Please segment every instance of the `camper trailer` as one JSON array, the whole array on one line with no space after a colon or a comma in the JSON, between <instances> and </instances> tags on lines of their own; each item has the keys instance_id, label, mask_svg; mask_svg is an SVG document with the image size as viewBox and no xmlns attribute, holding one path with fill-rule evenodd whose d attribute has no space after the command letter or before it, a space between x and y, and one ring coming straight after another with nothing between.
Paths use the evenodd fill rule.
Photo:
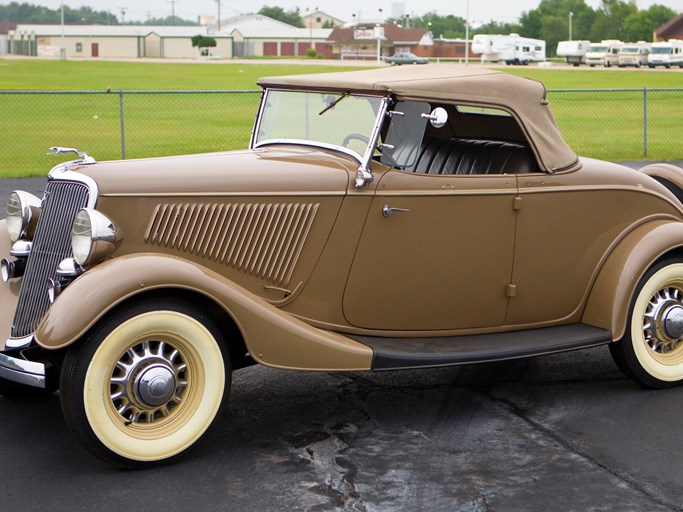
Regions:
<instances>
[{"instance_id":1,"label":"camper trailer","mask_svg":"<svg viewBox=\"0 0 683 512\"><path fill-rule=\"evenodd\" d=\"M670 39L668 42L659 42L651 44L650 54L648 56L647 65L651 68L661 65L668 69L672 66L678 66L683 68L683 40Z\"/></svg>"},{"instance_id":2,"label":"camper trailer","mask_svg":"<svg viewBox=\"0 0 683 512\"><path fill-rule=\"evenodd\" d=\"M621 67L633 66L639 68L643 65L648 65L648 56L650 52L650 44L643 41L640 41L636 43L627 43L620 48L618 56L618 66Z\"/></svg>"},{"instance_id":3,"label":"camper trailer","mask_svg":"<svg viewBox=\"0 0 683 512\"><path fill-rule=\"evenodd\" d=\"M502 35L493 35L479 34L474 36L471 47L474 54L481 54L481 61L504 62L509 65L514 64L528 65L531 62L541 62L545 61L546 48L545 41L541 40L522 37L518 34Z\"/></svg>"},{"instance_id":4,"label":"camper trailer","mask_svg":"<svg viewBox=\"0 0 683 512\"><path fill-rule=\"evenodd\" d=\"M585 57L589 47L590 47L590 41L584 40L576 40L572 41L560 41L558 44L556 53L558 57L565 57L567 63L576 67L585 62Z\"/></svg>"},{"instance_id":5,"label":"camper trailer","mask_svg":"<svg viewBox=\"0 0 683 512\"><path fill-rule=\"evenodd\" d=\"M609 67L613 65L618 65L618 59L619 49L623 46L623 42L616 40L604 40L599 43L592 43L587 52L585 58L585 62L591 67L598 65Z\"/></svg>"}]
</instances>

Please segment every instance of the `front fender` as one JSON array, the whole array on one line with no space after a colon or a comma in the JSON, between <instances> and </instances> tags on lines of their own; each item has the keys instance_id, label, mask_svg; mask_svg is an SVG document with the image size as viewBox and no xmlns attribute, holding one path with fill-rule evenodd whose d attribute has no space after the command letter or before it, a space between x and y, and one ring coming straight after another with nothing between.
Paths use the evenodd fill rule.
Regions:
<instances>
[{"instance_id":1,"label":"front fender","mask_svg":"<svg viewBox=\"0 0 683 512\"><path fill-rule=\"evenodd\" d=\"M363 370L371 367L372 351L368 347L331 332L315 328L282 311L215 272L187 260L157 254L146 253L120 257L101 264L85 273L64 289L38 326L35 335L37 343L47 349L59 349L70 345L82 336L113 307L143 292L166 289L183 289L202 294L221 306L235 321L241 332L250 354L256 361L270 366L282 368L322 370Z\"/></svg>"},{"instance_id":2,"label":"front fender","mask_svg":"<svg viewBox=\"0 0 683 512\"><path fill-rule=\"evenodd\" d=\"M591 291L582 320L584 323L610 330L615 341L621 339L625 332L631 300L639 281L649 267L663 255L673 250L683 247L683 223L662 220L647 223L633 230L616 248L609 257L602 269Z\"/></svg>"}]
</instances>

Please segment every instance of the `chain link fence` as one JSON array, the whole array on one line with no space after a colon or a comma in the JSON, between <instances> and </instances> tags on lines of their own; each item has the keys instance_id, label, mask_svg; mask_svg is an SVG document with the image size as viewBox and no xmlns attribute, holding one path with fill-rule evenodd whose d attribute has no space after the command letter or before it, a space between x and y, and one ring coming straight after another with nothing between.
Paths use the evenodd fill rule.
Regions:
<instances>
[{"instance_id":1,"label":"chain link fence","mask_svg":"<svg viewBox=\"0 0 683 512\"><path fill-rule=\"evenodd\" d=\"M0 150L0 177L42 176L59 160L45 155L50 146L75 147L100 160L160 156L247 148L261 91L206 91L30 92L0 91L0 118L3 122ZM568 144L580 155L608 160L683 160L683 89L670 89L550 90L548 97L559 127Z\"/></svg>"}]
</instances>

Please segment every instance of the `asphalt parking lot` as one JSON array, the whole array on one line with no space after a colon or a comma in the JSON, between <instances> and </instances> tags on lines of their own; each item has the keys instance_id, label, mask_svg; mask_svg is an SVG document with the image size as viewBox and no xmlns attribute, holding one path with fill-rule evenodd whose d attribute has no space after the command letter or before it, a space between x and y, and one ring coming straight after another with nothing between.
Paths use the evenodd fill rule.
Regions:
<instances>
[{"instance_id":1,"label":"asphalt parking lot","mask_svg":"<svg viewBox=\"0 0 683 512\"><path fill-rule=\"evenodd\" d=\"M683 388L656 391L644 390L620 374L604 346L595 349L524 360L424 371L333 373L300 373L255 366L235 373L229 406L198 445L174 465L143 471L121 471L109 468L90 456L70 433L61 417L58 394L25 403L0 399L1 510L69 511L172 510L274 511L278 510L413 511L683 511L683 444L679 442L683 415ZM39 195L44 180L0 180L0 217L9 191L17 187Z\"/></svg>"}]
</instances>

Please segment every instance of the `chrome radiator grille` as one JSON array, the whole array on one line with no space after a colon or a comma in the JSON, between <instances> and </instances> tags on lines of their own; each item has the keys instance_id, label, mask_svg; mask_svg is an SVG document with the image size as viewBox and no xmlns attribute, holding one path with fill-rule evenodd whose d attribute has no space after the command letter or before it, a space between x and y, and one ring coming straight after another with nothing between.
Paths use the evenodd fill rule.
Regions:
<instances>
[{"instance_id":1,"label":"chrome radiator grille","mask_svg":"<svg viewBox=\"0 0 683 512\"><path fill-rule=\"evenodd\" d=\"M69 181L51 181L47 184L46 195L23 279L11 333L12 338L22 338L32 334L50 305L47 290L47 282L49 278L56 278L56 268L62 260L71 256L70 230L75 213L88 204L89 190L85 184Z\"/></svg>"}]
</instances>

